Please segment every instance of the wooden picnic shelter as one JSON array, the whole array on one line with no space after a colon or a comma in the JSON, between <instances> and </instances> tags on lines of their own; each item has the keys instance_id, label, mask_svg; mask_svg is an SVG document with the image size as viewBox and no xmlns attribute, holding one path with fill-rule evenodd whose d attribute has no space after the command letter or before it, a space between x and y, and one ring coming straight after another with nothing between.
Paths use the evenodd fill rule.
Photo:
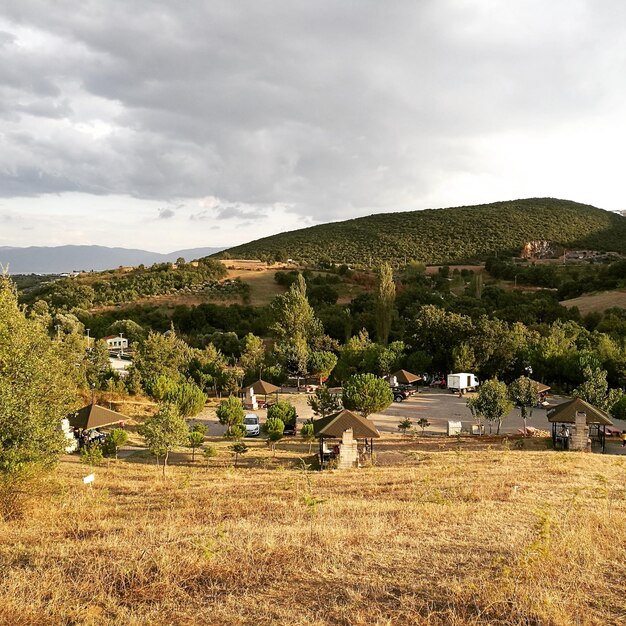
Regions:
<instances>
[{"instance_id":1,"label":"wooden picnic shelter","mask_svg":"<svg viewBox=\"0 0 626 626\"><path fill-rule=\"evenodd\" d=\"M584 439L582 434L578 432L572 437L573 449L586 449L588 438L601 444L602 452L605 452L606 436L606 426L614 426L609 414L578 397L558 405L547 412L548 420L552 425L552 440L555 447L557 442L557 426L574 424L576 429L585 430ZM576 436L580 438L578 442L574 441Z\"/></svg>"},{"instance_id":2,"label":"wooden picnic shelter","mask_svg":"<svg viewBox=\"0 0 626 626\"><path fill-rule=\"evenodd\" d=\"M400 369L389 376L391 377L395 377L399 384L410 385L419 383L422 379L422 377L414 374L403 369Z\"/></svg>"},{"instance_id":3,"label":"wooden picnic shelter","mask_svg":"<svg viewBox=\"0 0 626 626\"><path fill-rule=\"evenodd\" d=\"M373 423L366 418L346 409L344 409L335 414L313 421L314 436L319 439L319 452L320 464L322 468L336 455L325 447L325 440L343 440L345 431L351 431L353 440L363 440L367 451L371 457L373 450L373 438L380 438L380 434Z\"/></svg>"},{"instance_id":4,"label":"wooden picnic shelter","mask_svg":"<svg viewBox=\"0 0 626 626\"><path fill-rule=\"evenodd\" d=\"M267 396L272 394L276 394L276 401L278 401L278 394L281 388L266 381L260 379L251 384L244 388L243 391L244 399L249 395L249 392L251 389L255 396L263 395L265 400L265 405L267 405Z\"/></svg>"},{"instance_id":5,"label":"wooden picnic shelter","mask_svg":"<svg viewBox=\"0 0 626 626\"><path fill-rule=\"evenodd\" d=\"M68 420L72 428L83 430L91 430L107 426L118 424L122 424L129 420L128 416L122 414L93 403L91 403L73 413L68 416Z\"/></svg>"}]
</instances>

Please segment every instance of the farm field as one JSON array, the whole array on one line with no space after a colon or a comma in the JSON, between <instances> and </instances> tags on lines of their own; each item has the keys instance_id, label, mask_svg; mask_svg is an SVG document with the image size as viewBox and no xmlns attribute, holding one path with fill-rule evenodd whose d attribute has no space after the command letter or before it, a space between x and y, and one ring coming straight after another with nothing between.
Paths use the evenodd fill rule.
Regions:
<instances>
[{"instance_id":1,"label":"farm field","mask_svg":"<svg viewBox=\"0 0 626 626\"><path fill-rule=\"evenodd\" d=\"M603 311L609 308L615 307L626 308L626 290L613 290L587 294L583 295L579 297L562 301L561 304L567 307L572 307L576 306L582 315L596 311Z\"/></svg>"},{"instance_id":2,"label":"farm field","mask_svg":"<svg viewBox=\"0 0 626 626\"><path fill-rule=\"evenodd\" d=\"M275 458L259 441L243 467L234 468L224 443L208 471L201 462L191 463L188 453L178 455L164 480L152 462L132 457L97 468L94 486L83 486L82 477L91 471L72 457L65 458L24 519L0 523L0 623L15 625L185 624L396 625L544 624L553 626L623 624L626 617L626 549L623 542L626 531L626 468L619 457L571 453L516 451L500 447L433 452L418 442L402 449L403 464L342 472L305 472L300 457L308 458L305 444L284 447Z\"/></svg>"}]
</instances>

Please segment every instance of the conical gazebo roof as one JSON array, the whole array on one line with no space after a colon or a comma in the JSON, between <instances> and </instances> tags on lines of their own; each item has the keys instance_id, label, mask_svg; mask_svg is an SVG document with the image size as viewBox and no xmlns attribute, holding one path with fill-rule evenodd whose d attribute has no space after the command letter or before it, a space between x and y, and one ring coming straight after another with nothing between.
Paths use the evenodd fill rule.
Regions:
<instances>
[{"instance_id":1,"label":"conical gazebo roof","mask_svg":"<svg viewBox=\"0 0 626 626\"><path fill-rule=\"evenodd\" d=\"M280 391L280 387L266 381L259 379L259 380L245 388L243 392L247 392L251 388L255 395L268 395Z\"/></svg>"},{"instance_id":2,"label":"conical gazebo roof","mask_svg":"<svg viewBox=\"0 0 626 626\"><path fill-rule=\"evenodd\" d=\"M92 403L80 409L67 417L71 427L88 430L120 423L130 420L127 416L107 408Z\"/></svg>"},{"instance_id":3,"label":"conical gazebo roof","mask_svg":"<svg viewBox=\"0 0 626 626\"><path fill-rule=\"evenodd\" d=\"M421 376L416 375L403 369L401 369L390 375L393 377L395 377L400 384L411 384L422 380Z\"/></svg>"},{"instance_id":4,"label":"conical gazebo roof","mask_svg":"<svg viewBox=\"0 0 626 626\"><path fill-rule=\"evenodd\" d=\"M373 423L366 418L346 409L338 413L313 421L314 435L319 438L341 438L346 430L353 429L353 437L356 439L364 439L379 438L380 434Z\"/></svg>"},{"instance_id":5,"label":"conical gazebo roof","mask_svg":"<svg viewBox=\"0 0 626 626\"><path fill-rule=\"evenodd\" d=\"M548 421L554 423L575 423L576 412L586 413L586 424L614 425L606 412L588 403L580 398L575 398L564 403L560 404L548 411Z\"/></svg>"}]
</instances>

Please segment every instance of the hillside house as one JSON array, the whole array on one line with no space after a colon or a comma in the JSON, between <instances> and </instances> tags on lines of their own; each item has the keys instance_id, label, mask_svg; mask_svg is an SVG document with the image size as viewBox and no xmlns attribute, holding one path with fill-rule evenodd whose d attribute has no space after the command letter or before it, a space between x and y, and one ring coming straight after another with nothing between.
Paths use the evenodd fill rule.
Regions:
<instances>
[{"instance_id":1,"label":"hillside house","mask_svg":"<svg viewBox=\"0 0 626 626\"><path fill-rule=\"evenodd\" d=\"M111 336L107 336L103 338L109 350L124 350L128 349L128 339L126 338L115 335Z\"/></svg>"}]
</instances>

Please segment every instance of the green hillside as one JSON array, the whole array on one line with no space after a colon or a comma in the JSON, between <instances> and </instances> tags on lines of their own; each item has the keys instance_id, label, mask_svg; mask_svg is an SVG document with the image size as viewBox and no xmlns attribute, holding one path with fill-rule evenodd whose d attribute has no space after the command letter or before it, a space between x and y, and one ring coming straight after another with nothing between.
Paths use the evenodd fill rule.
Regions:
<instances>
[{"instance_id":1,"label":"green hillside","mask_svg":"<svg viewBox=\"0 0 626 626\"><path fill-rule=\"evenodd\" d=\"M533 198L473 206L380 214L339 222L320 225L268 237L229 249L225 253L233 258L291 258L303 261L315 261L325 258L351 264L375 264L382 259L397 262L414 259L428 264L463 263L484 259L495 252L517 254L526 241L545 239L570 247L581 247L626 253L626 218L604 210L570 201L548 198Z\"/></svg>"}]
</instances>

